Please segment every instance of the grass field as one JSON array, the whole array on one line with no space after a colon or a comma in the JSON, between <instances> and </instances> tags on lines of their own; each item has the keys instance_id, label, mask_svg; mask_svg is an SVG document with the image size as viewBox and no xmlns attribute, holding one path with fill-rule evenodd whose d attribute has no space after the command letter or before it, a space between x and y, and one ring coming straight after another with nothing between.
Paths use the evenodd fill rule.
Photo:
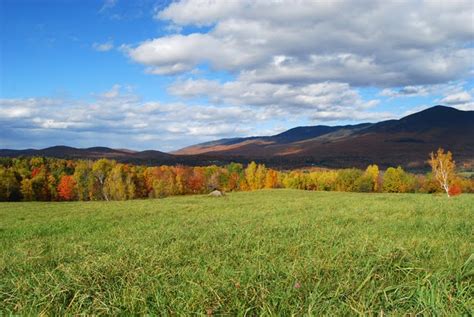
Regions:
<instances>
[{"instance_id":1,"label":"grass field","mask_svg":"<svg viewBox=\"0 0 474 317\"><path fill-rule=\"evenodd\" d=\"M233 193L224 198L200 196L175 197L157 200L113 202L29 203L0 203L0 300L2 313L37 314L124 314L207 315L375 315L379 314L472 315L474 310L474 195L465 195L449 199L445 197L419 194L371 194L311 192L292 190L270 190L246 193Z\"/></svg>"}]
</instances>

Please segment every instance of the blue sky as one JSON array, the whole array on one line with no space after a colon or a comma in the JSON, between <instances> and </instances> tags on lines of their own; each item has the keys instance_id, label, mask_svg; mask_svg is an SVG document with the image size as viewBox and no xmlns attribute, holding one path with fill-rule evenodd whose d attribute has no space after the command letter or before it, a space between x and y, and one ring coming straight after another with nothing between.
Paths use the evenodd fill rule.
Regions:
<instances>
[{"instance_id":1,"label":"blue sky","mask_svg":"<svg viewBox=\"0 0 474 317\"><path fill-rule=\"evenodd\" d=\"M299 125L329 125L375 121L400 117L436 104L443 104L466 110L474 110L473 50L474 26L474 9L471 1L439 2L430 1L400 2L366 1L364 5L349 1L327 2L298 2L189 0L176 2L143 0L139 1L110 0L106 1L1 1L0 121L3 127L0 137L0 148L40 148L60 144L80 147L101 146L136 149L155 149L169 151L200 142L225 137L271 134Z\"/></svg>"}]
</instances>

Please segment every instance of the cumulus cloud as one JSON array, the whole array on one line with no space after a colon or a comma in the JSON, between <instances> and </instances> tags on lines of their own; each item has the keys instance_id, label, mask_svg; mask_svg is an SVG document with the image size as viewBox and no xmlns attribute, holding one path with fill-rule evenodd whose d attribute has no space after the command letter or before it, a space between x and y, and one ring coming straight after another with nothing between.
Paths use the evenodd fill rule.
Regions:
<instances>
[{"instance_id":1,"label":"cumulus cloud","mask_svg":"<svg viewBox=\"0 0 474 317\"><path fill-rule=\"evenodd\" d=\"M452 82L444 84L421 86L408 86L395 89L384 89L378 95L394 98L414 97L425 96L432 96L434 102L438 104L454 107L461 110L474 110L474 105L473 88L469 91L467 82L463 81L456 82ZM433 105L420 105L406 112L410 114L427 108ZM433 96L441 96L438 98Z\"/></svg>"},{"instance_id":2,"label":"cumulus cloud","mask_svg":"<svg viewBox=\"0 0 474 317\"><path fill-rule=\"evenodd\" d=\"M413 86L439 83L466 77L472 69L472 42L474 31L472 20L474 9L470 1L457 1L446 3L436 1L403 2L364 1L362 6L360 2L346 1L323 2L317 1L232 1L186 0L173 3L157 13L156 18L169 21L171 25L186 26L207 26L211 28L207 33L178 34L147 40L128 51L130 58L149 67L148 71L157 74L174 74L188 71L202 63L207 63L215 69L230 71L257 82L300 83L334 81L342 81L354 86Z\"/></svg>"},{"instance_id":3,"label":"cumulus cloud","mask_svg":"<svg viewBox=\"0 0 474 317\"><path fill-rule=\"evenodd\" d=\"M169 87L169 93L186 98L209 97L210 102L216 104L227 104L237 106L251 106L263 108L269 111L274 111L282 115L308 116L314 119L327 120L336 118L344 120L353 119L353 112L360 112L359 118L363 119L367 109L374 107L378 104L378 100L364 100L356 90L350 88L349 84L341 83L327 82L297 86L285 84L261 83L251 82L243 80L231 81L223 83L213 80L197 80L190 79L183 81L178 81ZM339 115L326 115L335 113Z\"/></svg>"},{"instance_id":4,"label":"cumulus cloud","mask_svg":"<svg viewBox=\"0 0 474 317\"><path fill-rule=\"evenodd\" d=\"M446 96L442 99L439 101L442 103L450 105L457 105L466 103L472 101L472 97L468 92L464 91L460 92L459 92L451 94Z\"/></svg>"},{"instance_id":5,"label":"cumulus cloud","mask_svg":"<svg viewBox=\"0 0 474 317\"><path fill-rule=\"evenodd\" d=\"M455 107L461 110L474 110L474 99L472 94L467 91L463 90L455 90L450 93L446 94L443 98L439 100L440 103Z\"/></svg>"},{"instance_id":6,"label":"cumulus cloud","mask_svg":"<svg viewBox=\"0 0 474 317\"><path fill-rule=\"evenodd\" d=\"M420 86L406 86L399 89L394 89L386 88L382 90L379 94L382 96L391 97L391 98L410 97L425 96L429 94L431 89L430 88L432 87Z\"/></svg>"}]
</instances>

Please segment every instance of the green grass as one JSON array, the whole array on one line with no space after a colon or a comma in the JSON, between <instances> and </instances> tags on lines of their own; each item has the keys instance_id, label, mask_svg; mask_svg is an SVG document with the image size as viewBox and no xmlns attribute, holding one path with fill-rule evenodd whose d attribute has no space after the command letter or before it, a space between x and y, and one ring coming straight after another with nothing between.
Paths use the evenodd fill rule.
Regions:
<instances>
[{"instance_id":1,"label":"green grass","mask_svg":"<svg viewBox=\"0 0 474 317\"><path fill-rule=\"evenodd\" d=\"M379 314L472 315L474 310L474 195L465 195L449 199L445 197L419 194L372 194L309 192L293 190L270 190L246 193L233 193L224 198L189 196L152 200L117 202L27 203L0 203L0 312L24 314L119 314L206 315L375 315Z\"/></svg>"}]
</instances>

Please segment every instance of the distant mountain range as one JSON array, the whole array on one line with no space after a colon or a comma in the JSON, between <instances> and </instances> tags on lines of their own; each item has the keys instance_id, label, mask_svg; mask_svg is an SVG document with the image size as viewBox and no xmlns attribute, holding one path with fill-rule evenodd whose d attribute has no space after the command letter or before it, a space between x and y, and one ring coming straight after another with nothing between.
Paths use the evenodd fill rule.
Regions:
<instances>
[{"instance_id":1,"label":"distant mountain range","mask_svg":"<svg viewBox=\"0 0 474 317\"><path fill-rule=\"evenodd\" d=\"M103 157L125 162L145 164L182 164L195 165L222 164L234 161L243 163L253 160L266 163L270 166L286 168L307 166L342 167L364 167L369 164L375 163L383 167L400 165L412 170L425 168L428 154L440 147L452 151L457 162L463 164L474 164L474 111L463 111L443 106L436 106L402 118L403 119L343 126L317 126L297 127L276 135L239 138L223 139L187 147L172 153L167 153L156 151L144 151L140 152L99 147L84 149L79 149L63 146L57 146L40 150L0 150L0 156L16 157L37 155L64 158L74 158L95 159Z\"/></svg>"}]
</instances>

